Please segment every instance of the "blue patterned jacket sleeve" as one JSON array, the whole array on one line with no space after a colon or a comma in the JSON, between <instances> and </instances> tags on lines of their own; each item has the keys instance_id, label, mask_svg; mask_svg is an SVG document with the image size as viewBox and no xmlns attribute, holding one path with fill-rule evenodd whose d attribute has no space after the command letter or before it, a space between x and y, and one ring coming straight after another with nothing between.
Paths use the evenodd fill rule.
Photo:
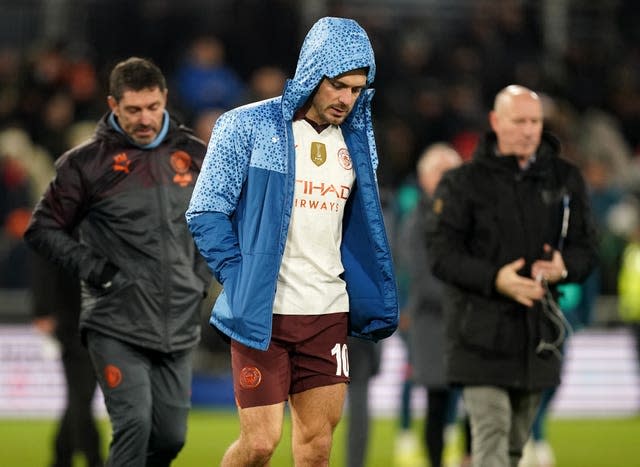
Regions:
<instances>
[{"instance_id":1,"label":"blue patterned jacket sleeve","mask_svg":"<svg viewBox=\"0 0 640 467\"><path fill-rule=\"evenodd\" d=\"M248 139L242 135L243 127L238 124L239 116L234 112L227 112L219 118L212 134L200 176L197 181L186 216L189 227L201 253L218 281L223 284L226 276L224 272L227 267L240 262L240 251L237 237L232 226L230 217L235 210L248 169Z\"/></svg>"}]
</instances>

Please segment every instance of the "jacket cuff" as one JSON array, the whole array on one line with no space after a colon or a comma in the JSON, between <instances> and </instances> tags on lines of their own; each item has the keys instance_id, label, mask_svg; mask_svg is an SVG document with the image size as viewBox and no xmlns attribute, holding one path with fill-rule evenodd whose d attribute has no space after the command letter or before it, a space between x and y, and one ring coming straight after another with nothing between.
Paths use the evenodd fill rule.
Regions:
<instances>
[{"instance_id":1,"label":"jacket cuff","mask_svg":"<svg viewBox=\"0 0 640 467\"><path fill-rule=\"evenodd\" d=\"M107 288L109 287L105 284L109 284L113 278L120 269L112 263L106 262L104 266L99 274L92 274L88 279L89 284L94 287L99 288Z\"/></svg>"}]
</instances>

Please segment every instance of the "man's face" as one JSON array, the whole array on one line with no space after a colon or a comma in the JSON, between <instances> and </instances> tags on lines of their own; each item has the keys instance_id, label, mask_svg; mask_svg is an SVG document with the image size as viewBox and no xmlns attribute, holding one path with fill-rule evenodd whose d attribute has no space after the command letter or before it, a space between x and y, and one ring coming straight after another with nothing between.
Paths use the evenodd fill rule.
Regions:
<instances>
[{"instance_id":1,"label":"man's face","mask_svg":"<svg viewBox=\"0 0 640 467\"><path fill-rule=\"evenodd\" d=\"M162 126L164 113L166 105L167 91L161 91L158 87L145 89L140 91L126 90L119 102L111 96L108 97L108 103L111 109L118 119L118 123L127 135L135 142L140 145L145 145L151 143L157 136Z\"/></svg>"},{"instance_id":2,"label":"man's face","mask_svg":"<svg viewBox=\"0 0 640 467\"><path fill-rule=\"evenodd\" d=\"M533 97L528 93L511 96L497 109L491 113L490 121L492 128L497 135L498 147L499 152L504 155L515 155L519 161L526 161L537 149L540 143L543 126L543 112L540 100Z\"/></svg>"},{"instance_id":3,"label":"man's face","mask_svg":"<svg viewBox=\"0 0 640 467\"><path fill-rule=\"evenodd\" d=\"M366 72L363 70L355 70L343 74L333 78L324 78L321 83L312 100L311 105L305 116L319 125L326 124L340 125L344 121L351 111L357 99L366 85Z\"/></svg>"}]
</instances>

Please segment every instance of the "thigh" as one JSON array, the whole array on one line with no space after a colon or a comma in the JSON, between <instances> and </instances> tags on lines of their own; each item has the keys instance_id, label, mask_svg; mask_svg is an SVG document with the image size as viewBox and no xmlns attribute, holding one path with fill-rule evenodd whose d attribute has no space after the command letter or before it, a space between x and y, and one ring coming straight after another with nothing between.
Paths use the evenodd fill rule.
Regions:
<instances>
[{"instance_id":1,"label":"thigh","mask_svg":"<svg viewBox=\"0 0 640 467\"><path fill-rule=\"evenodd\" d=\"M67 398L69 405L90 407L97 383L93 366L87 350L81 343L69 342L62 343L62 350L61 359L65 375L67 390Z\"/></svg>"},{"instance_id":2,"label":"thigh","mask_svg":"<svg viewBox=\"0 0 640 467\"><path fill-rule=\"evenodd\" d=\"M262 445L275 446L281 437L284 418L284 412L285 402L257 407L242 408L238 407L239 418L240 422L240 440L243 445L248 446L260 446Z\"/></svg>"},{"instance_id":3,"label":"thigh","mask_svg":"<svg viewBox=\"0 0 640 467\"><path fill-rule=\"evenodd\" d=\"M112 427L112 438L109 450L109 465L117 466L132 465L144 465L147 457L152 424L151 367L152 361L148 352L144 349L126 343L97 332L88 332L87 337L88 348L105 401Z\"/></svg>"},{"instance_id":4,"label":"thigh","mask_svg":"<svg viewBox=\"0 0 640 467\"><path fill-rule=\"evenodd\" d=\"M512 413L512 422L509 440L509 448L515 463L520 458L524 446L527 440L543 394L539 391L532 392L528 391L513 391L511 397Z\"/></svg>"},{"instance_id":5,"label":"thigh","mask_svg":"<svg viewBox=\"0 0 640 467\"><path fill-rule=\"evenodd\" d=\"M289 401L291 414L293 434L294 439L309 439L320 434L327 434L332 432L341 418L347 386L344 382L331 385L318 387L291 395Z\"/></svg>"},{"instance_id":6,"label":"thigh","mask_svg":"<svg viewBox=\"0 0 640 467\"><path fill-rule=\"evenodd\" d=\"M116 422L121 419L128 419L132 417L150 417L151 399L151 393L150 374L151 362L147 355L139 349L123 342L91 330L87 335L87 343L89 352L99 384L103 393L106 405L112 421Z\"/></svg>"},{"instance_id":7,"label":"thigh","mask_svg":"<svg viewBox=\"0 0 640 467\"><path fill-rule=\"evenodd\" d=\"M190 401L192 374L192 349L185 350L168 354L162 354L154 359L151 369L151 379L153 399L186 407L190 407Z\"/></svg>"},{"instance_id":8,"label":"thigh","mask_svg":"<svg viewBox=\"0 0 640 467\"><path fill-rule=\"evenodd\" d=\"M192 360L192 349L158 355L154 358L151 371L152 410L154 431L162 430L171 427L178 432L186 431L186 421L191 404Z\"/></svg>"},{"instance_id":9,"label":"thigh","mask_svg":"<svg viewBox=\"0 0 640 467\"><path fill-rule=\"evenodd\" d=\"M469 415L471 424L472 455L474 465L498 467L507 467L509 463L509 438L511 418L511 409L509 395L506 390L489 386L468 386L463 389L463 398L466 410Z\"/></svg>"},{"instance_id":10,"label":"thigh","mask_svg":"<svg viewBox=\"0 0 640 467\"><path fill-rule=\"evenodd\" d=\"M276 339L273 338L267 351L262 351L245 346L233 340L231 342L231 356L234 393L237 405L241 409L284 403L288 397L291 378L290 360L287 348L280 344Z\"/></svg>"},{"instance_id":11,"label":"thigh","mask_svg":"<svg viewBox=\"0 0 640 467\"><path fill-rule=\"evenodd\" d=\"M427 426L430 422L440 427L444 427L447 420L447 413L450 395L448 388L434 387L427 387L427 415L428 419Z\"/></svg>"},{"instance_id":12,"label":"thigh","mask_svg":"<svg viewBox=\"0 0 640 467\"><path fill-rule=\"evenodd\" d=\"M511 416L511 410L509 394L507 390L501 388L490 386L465 386L462 393L465 406L472 419L481 419L494 420L490 423L498 423L503 425L509 421Z\"/></svg>"},{"instance_id":13,"label":"thigh","mask_svg":"<svg viewBox=\"0 0 640 467\"><path fill-rule=\"evenodd\" d=\"M348 313L336 313L327 315L311 316L282 316L282 327L298 333L291 357L291 383L290 394L295 394L315 388L349 382L350 372L349 352L347 343Z\"/></svg>"}]
</instances>

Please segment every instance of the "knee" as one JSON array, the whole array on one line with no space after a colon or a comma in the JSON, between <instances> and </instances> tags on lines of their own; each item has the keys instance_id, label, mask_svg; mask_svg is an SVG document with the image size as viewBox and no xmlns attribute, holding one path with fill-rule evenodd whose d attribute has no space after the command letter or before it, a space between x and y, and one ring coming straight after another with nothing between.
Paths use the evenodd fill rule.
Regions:
<instances>
[{"instance_id":1,"label":"knee","mask_svg":"<svg viewBox=\"0 0 640 467\"><path fill-rule=\"evenodd\" d=\"M333 437L331 433L324 433L313 437L308 444L309 444L311 452L316 453L318 456L323 457L328 456L331 450Z\"/></svg>"},{"instance_id":2,"label":"knee","mask_svg":"<svg viewBox=\"0 0 640 467\"><path fill-rule=\"evenodd\" d=\"M176 417L173 423L156 423L152 430L149 444L151 452L161 458L168 459L172 459L178 454L185 444L187 427L186 422L186 417Z\"/></svg>"},{"instance_id":3,"label":"knee","mask_svg":"<svg viewBox=\"0 0 640 467\"><path fill-rule=\"evenodd\" d=\"M150 415L141 411L123 411L116 414L112 413L110 417L114 432L114 436L119 435L125 435L129 438L134 439L148 439L151 432L151 419Z\"/></svg>"},{"instance_id":4,"label":"knee","mask_svg":"<svg viewBox=\"0 0 640 467\"><path fill-rule=\"evenodd\" d=\"M267 462L272 456L279 442L279 438L265 434L257 436L252 436L251 438L245 439L244 445L251 458L259 464L262 462Z\"/></svg>"},{"instance_id":5,"label":"knee","mask_svg":"<svg viewBox=\"0 0 640 467\"><path fill-rule=\"evenodd\" d=\"M185 445L185 433L175 430L166 429L159 433L153 433L150 440L149 447L149 459L161 459L170 460L175 458Z\"/></svg>"},{"instance_id":6,"label":"knee","mask_svg":"<svg viewBox=\"0 0 640 467\"><path fill-rule=\"evenodd\" d=\"M292 447L293 455L297 465L328 465L332 444L332 433L317 433L311 436L307 436L294 442Z\"/></svg>"}]
</instances>

